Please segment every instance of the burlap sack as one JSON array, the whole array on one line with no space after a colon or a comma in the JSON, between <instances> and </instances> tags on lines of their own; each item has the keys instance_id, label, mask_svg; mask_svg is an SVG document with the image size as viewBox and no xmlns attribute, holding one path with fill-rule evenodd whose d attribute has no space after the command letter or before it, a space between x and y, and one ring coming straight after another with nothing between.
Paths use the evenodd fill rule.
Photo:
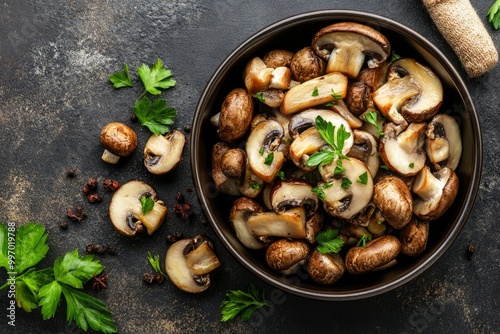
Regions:
<instances>
[{"instance_id":1,"label":"burlap sack","mask_svg":"<svg viewBox=\"0 0 500 334\"><path fill-rule=\"evenodd\" d=\"M498 54L496 49L490 36L476 12L468 0L423 0L423 3L435 24L457 55L470 78L477 77L485 73L494 67L498 61Z\"/></svg>"}]
</instances>

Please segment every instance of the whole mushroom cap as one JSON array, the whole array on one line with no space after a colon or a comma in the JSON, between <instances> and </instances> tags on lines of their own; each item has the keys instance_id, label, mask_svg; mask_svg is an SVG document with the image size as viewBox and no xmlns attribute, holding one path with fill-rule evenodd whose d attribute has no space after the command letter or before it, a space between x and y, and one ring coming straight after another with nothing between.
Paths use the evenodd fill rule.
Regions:
<instances>
[{"instance_id":1,"label":"whole mushroom cap","mask_svg":"<svg viewBox=\"0 0 500 334\"><path fill-rule=\"evenodd\" d=\"M100 142L103 148L115 155L121 157L126 157L131 155L135 150L137 146L138 141L137 136L134 130L128 126L122 123L116 122L111 122L104 126L101 131L100 136Z\"/></svg>"}]
</instances>

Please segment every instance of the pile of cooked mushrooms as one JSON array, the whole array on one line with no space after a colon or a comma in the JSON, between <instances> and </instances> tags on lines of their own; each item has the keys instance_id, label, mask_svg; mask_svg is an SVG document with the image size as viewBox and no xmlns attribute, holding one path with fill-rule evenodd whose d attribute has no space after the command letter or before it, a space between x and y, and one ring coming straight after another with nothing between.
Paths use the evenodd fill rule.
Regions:
<instances>
[{"instance_id":1,"label":"pile of cooked mushrooms","mask_svg":"<svg viewBox=\"0 0 500 334\"><path fill-rule=\"evenodd\" d=\"M369 26L352 22L340 22L324 27L313 36L311 44L297 51L279 49L253 57L245 67L242 84L227 93L220 109L211 119L220 139L212 148L212 176L219 191L235 199L228 217L235 234L241 243L249 249L265 251L265 261L272 270L288 276L303 267L314 282L325 285L334 284L347 272L352 275L387 269L404 256L414 257L424 253L429 234L429 224L444 214L454 201L458 190L458 178L455 172L460 160L462 146L459 126L454 118L439 111L443 101L443 88L439 78L430 68L411 58L391 57L391 45L384 35ZM318 235L334 229L342 246L340 250L326 251L318 247ZM317 164L307 163L312 156L318 157L318 153L332 157ZM342 145L334 148L331 143L342 138ZM318 118L326 125L326 129L319 129Z\"/></svg>"}]
</instances>

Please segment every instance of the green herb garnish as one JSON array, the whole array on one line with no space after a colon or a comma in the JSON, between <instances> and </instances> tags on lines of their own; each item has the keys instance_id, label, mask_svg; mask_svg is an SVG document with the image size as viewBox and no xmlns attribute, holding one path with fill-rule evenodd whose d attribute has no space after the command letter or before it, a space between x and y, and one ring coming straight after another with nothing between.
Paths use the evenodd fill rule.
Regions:
<instances>
[{"instance_id":1,"label":"green herb garnish","mask_svg":"<svg viewBox=\"0 0 500 334\"><path fill-rule=\"evenodd\" d=\"M412 161L409 165L409 168L413 169L414 168L414 164Z\"/></svg>"},{"instance_id":2,"label":"green herb garnish","mask_svg":"<svg viewBox=\"0 0 500 334\"><path fill-rule=\"evenodd\" d=\"M144 215L151 211L152 210L154 206L154 202L150 197L142 196L141 196L140 200L142 208L142 212Z\"/></svg>"},{"instance_id":3,"label":"green herb garnish","mask_svg":"<svg viewBox=\"0 0 500 334\"><path fill-rule=\"evenodd\" d=\"M345 189L349 188L352 183L353 182L349 180L349 179L344 177L344 178L341 179L341 186L344 190Z\"/></svg>"},{"instance_id":4,"label":"green herb garnish","mask_svg":"<svg viewBox=\"0 0 500 334\"><path fill-rule=\"evenodd\" d=\"M336 93L332 88L331 91L331 96L336 100L338 100L342 98L342 95L338 93Z\"/></svg>"},{"instance_id":5,"label":"green herb garnish","mask_svg":"<svg viewBox=\"0 0 500 334\"><path fill-rule=\"evenodd\" d=\"M500 27L500 0L496 0L493 4L489 9L487 13L488 19L488 21L492 24L495 29L499 29Z\"/></svg>"},{"instance_id":6,"label":"green herb garnish","mask_svg":"<svg viewBox=\"0 0 500 334\"><path fill-rule=\"evenodd\" d=\"M262 154L266 151L265 150L264 147L260 148L259 153L260 155L264 155Z\"/></svg>"},{"instance_id":7,"label":"green herb garnish","mask_svg":"<svg viewBox=\"0 0 500 334\"><path fill-rule=\"evenodd\" d=\"M359 246L366 247L366 243L372 240L372 238L371 236L367 234L363 234L362 236L357 243L356 246Z\"/></svg>"},{"instance_id":8,"label":"green herb garnish","mask_svg":"<svg viewBox=\"0 0 500 334\"><path fill-rule=\"evenodd\" d=\"M270 152L266 157L264 160L264 164L269 166L273 163L274 157L274 152Z\"/></svg>"},{"instance_id":9,"label":"green herb garnish","mask_svg":"<svg viewBox=\"0 0 500 334\"><path fill-rule=\"evenodd\" d=\"M323 254L328 253L338 253L342 248L344 244L343 240L339 236L339 229L330 229L325 231L320 232L316 237L316 242L318 243L317 248L318 251Z\"/></svg>"},{"instance_id":10,"label":"green herb garnish","mask_svg":"<svg viewBox=\"0 0 500 334\"><path fill-rule=\"evenodd\" d=\"M134 112L141 124L142 125L148 127L151 132L157 135L162 135L166 133L170 130L169 125L174 124L174 118L178 115L174 107L167 107L165 99L158 99L152 102L148 97L144 97L141 99L136 101L134 107Z\"/></svg>"},{"instance_id":11,"label":"green herb garnish","mask_svg":"<svg viewBox=\"0 0 500 334\"><path fill-rule=\"evenodd\" d=\"M175 80L171 78L172 74L171 71L165 68L164 67L162 60L158 58L156 64L150 66L143 64L139 67L137 71L140 78L144 86L145 90L141 96L142 97L147 92L153 95L158 95L162 92L158 89L167 89L175 86L176 82Z\"/></svg>"},{"instance_id":12,"label":"green herb garnish","mask_svg":"<svg viewBox=\"0 0 500 334\"><path fill-rule=\"evenodd\" d=\"M253 312L258 309L265 306L269 306L265 299L265 291L260 292L252 283L246 292L239 290L230 290L225 294L226 298L221 305L221 321L225 322L234 318L239 315L244 321L248 320Z\"/></svg>"},{"instance_id":13,"label":"green herb garnish","mask_svg":"<svg viewBox=\"0 0 500 334\"><path fill-rule=\"evenodd\" d=\"M277 173L277 177L281 179L282 180L284 180L286 177L285 172L281 170Z\"/></svg>"},{"instance_id":14,"label":"green herb garnish","mask_svg":"<svg viewBox=\"0 0 500 334\"><path fill-rule=\"evenodd\" d=\"M381 126L378 123L378 118L379 116L377 112L375 111L371 111L365 114L365 121L375 127L379 136L383 136L384 134L384 133Z\"/></svg>"},{"instance_id":15,"label":"green herb garnish","mask_svg":"<svg viewBox=\"0 0 500 334\"><path fill-rule=\"evenodd\" d=\"M254 181L253 183L252 181L252 186L251 184L252 189L259 190L261 189L260 183L259 185L258 183Z\"/></svg>"},{"instance_id":16,"label":"green herb garnish","mask_svg":"<svg viewBox=\"0 0 500 334\"><path fill-rule=\"evenodd\" d=\"M368 181L368 174L365 170L365 172L360 175L359 174L359 178L356 182L363 184L363 185L367 185Z\"/></svg>"},{"instance_id":17,"label":"green herb garnish","mask_svg":"<svg viewBox=\"0 0 500 334\"><path fill-rule=\"evenodd\" d=\"M130 75L128 66L125 62L123 65L124 71L119 71L114 73L109 76L109 79L112 83L114 88L133 87L133 86Z\"/></svg>"},{"instance_id":18,"label":"green herb garnish","mask_svg":"<svg viewBox=\"0 0 500 334\"><path fill-rule=\"evenodd\" d=\"M326 197L323 190L331 187L334 185L331 183L325 183L321 185L319 185L311 189L311 191L317 195L321 200L325 200Z\"/></svg>"},{"instance_id":19,"label":"green herb garnish","mask_svg":"<svg viewBox=\"0 0 500 334\"><path fill-rule=\"evenodd\" d=\"M150 252L148 251L147 257L148 261L155 272L162 275L162 276L166 277L166 275L162 272L160 263L160 259L159 255L154 255Z\"/></svg>"},{"instance_id":20,"label":"green herb garnish","mask_svg":"<svg viewBox=\"0 0 500 334\"><path fill-rule=\"evenodd\" d=\"M259 100L259 101L264 103L265 101L264 97L262 92L258 92L260 93L257 93L255 97L257 97L255 98Z\"/></svg>"},{"instance_id":21,"label":"green herb garnish","mask_svg":"<svg viewBox=\"0 0 500 334\"><path fill-rule=\"evenodd\" d=\"M400 55L396 54L393 50L391 53L391 57L390 62L394 62L400 59L401 59Z\"/></svg>"}]
</instances>

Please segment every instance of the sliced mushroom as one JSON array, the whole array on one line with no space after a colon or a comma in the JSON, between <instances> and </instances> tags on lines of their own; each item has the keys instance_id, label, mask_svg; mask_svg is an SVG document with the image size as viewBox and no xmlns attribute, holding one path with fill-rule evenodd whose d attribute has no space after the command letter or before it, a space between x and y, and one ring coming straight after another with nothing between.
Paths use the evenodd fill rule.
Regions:
<instances>
[{"instance_id":1,"label":"sliced mushroom","mask_svg":"<svg viewBox=\"0 0 500 334\"><path fill-rule=\"evenodd\" d=\"M271 192L271 206L276 213L282 213L291 208L301 206L305 207L309 217L318 210L319 199L316 194L312 192L313 187L310 183L299 180L281 180L276 183Z\"/></svg>"},{"instance_id":2,"label":"sliced mushroom","mask_svg":"<svg viewBox=\"0 0 500 334\"><path fill-rule=\"evenodd\" d=\"M252 169L256 175L266 182L271 182L280 170L285 160L284 154L278 150L284 133L283 127L276 121L272 120L267 120L257 124L250 134L246 142L246 146L247 158Z\"/></svg>"},{"instance_id":3,"label":"sliced mushroom","mask_svg":"<svg viewBox=\"0 0 500 334\"><path fill-rule=\"evenodd\" d=\"M285 275L288 275L293 273L304 264L309 253L309 246L304 241L296 240L280 239L270 244L266 251L266 262L270 268Z\"/></svg>"},{"instance_id":4,"label":"sliced mushroom","mask_svg":"<svg viewBox=\"0 0 500 334\"><path fill-rule=\"evenodd\" d=\"M102 129L100 135L100 142L104 150L102 157L102 160L113 165L119 162L120 157L128 157L134 152L137 146L137 136L133 129L124 124L117 122L113 122L105 125Z\"/></svg>"},{"instance_id":5,"label":"sliced mushroom","mask_svg":"<svg viewBox=\"0 0 500 334\"><path fill-rule=\"evenodd\" d=\"M268 245L251 232L248 226L248 218L254 214L263 212L263 208L256 202L246 197L241 197L234 202L232 207L231 207L229 220L234 230L237 237L243 245L250 249L261 249Z\"/></svg>"},{"instance_id":6,"label":"sliced mushroom","mask_svg":"<svg viewBox=\"0 0 500 334\"><path fill-rule=\"evenodd\" d=\"M296 139L302 132L312 127L315 127L317 117L319 116L327 122L331 122L334 127L335 125L336 132L343 125L345 130L348 132L352 132L349 123L342 117L339 114L327 109L308 109L294 115L290 118L288 125L288 130L289 134L292 139ZM353 142L353 138L352 134L351 134L344 145L344 154L348 152L352 146Z\"/></svg>"},{"instance_id":7,"label":"sliced mushroom","mask_svg":"<svg viewBox=\"0 0 500 334\"><path fill-rule=\"evenodd\" d=\"M457 194L459 182L456 173L451 169L446 167L432 174L430 167L426 166L416 175L412 188L413 192L419 196L414 202L413 211L420 219L432 221L438 218L444 214L452 204Z\"/></svg>"},{"instance_id":8,"label":"sliced mushroom","mask_svg":"<svg viewBox=\"0 0 500 334\"><path fill-rule=\"evenodd\" d=\"M325 285L329 285L333 284L339 280L343 275L345 271L345 267L344 262L340 254L336 253L329 253L323 254L321 253L316 249L312 251L307 264L307 271L312 280L320 284Z\"/></svg>"},{"instance_id":9,"label":"sliced mushroom","mask_svg":"<svg viewBox=\"0 0 500 334\"><path fill-rule=\"evenodd\" d=\"M369 204L373 193L373 180L371 175L364 163L354 158L348 160L343 160L341 165L345 168L345 172L339 175L335 173L336 161L321 167L320 172L326 183L319 184L323 191L324 195L323 204L324 208L330 215L345 219L349 219L353 217ZM345 183L350 181L350 185Z\"/></svg>"},{"instance_id":10,"label":"sliced mushroom","mask_svg":"<svg viewBox=\"0 0 500 334\"><path fill-rule=\"evenodd\" d=\"M352 274L360 274L369 272L377 269L384 268L388 264L392 264L401 250L401 243L397 238L391 235L383 235L366 243L366 247L358 246L350 248L345 257L345 265L347 270Z\"/></svg>"},{"instance_id":11,"label":"sliced mushroom","mask_svg":"<svg viewBox=\"0 0 500 334\"><path fill-rule=\"evenodd\" d=\"M201 235L198 235L190 239L183 239L176 242L169 247L166 253L165 260L165 266L166 272L170 280L181 290L192 293L199 293L205 291L210 285L210 272L222 265L213 250L213 245L207 238Z\"/></svg>"},{"instance_id":12,"label":"sliced mushroom","mask_svg":"<svg viewBox=\"0 0 500 334\"><path fill-rule=\"evenodd\" d=\"M254 107L251 95L244 89L239 88L235 88L224 99L220 112L211 118L211 123L218 127L218 134L221 140L228 142L232 142L244 136L249 128L253 114Z\"/></svg>"},{"instance_id":13,"label":"sliced mushroom","mask_svg":"<svg viewBox=\"0 0 500 334\"><path fill-rule=\"evenodd\" d=\"M177 166L181 159L186 140L185 135L181 132L173 129L164 136L160 135L151 135L147 142L144 149L144 164L148 171L153 174L159 175L167 173Z\"/></svg>"},{"instance_id":14,"label":"sliced mushroom","mask_svg":"<svg viewBox=\"0 0 500 334\"><path fill-rule=\"evenodd\" d=\"M292 59L290 65L291 72L294 79L299 82L304 82L315 78L321 76L325 74L325 70L326 64L324 60L315 53L313 49L309 46L308 46L301 49L294 54Z\"/></svg>"},{"instance_id":15,"label":"sliced mushroom","mask_svg":"<svg viewBox=\"0 0 500 334\"><path fill-rule=\"evenodd\" d=\"M338 114L347 121L349 125L352 129L356 129L361 127L363 125L363 121L353 114L351 113L346 104L343 100L338 100L330 106L330 109L334 112Z\"/></svg>"},{"instance_id":16,"label":"sliced mushroom","mask_svg":"<svg viewBox=\"0 0 500 334\"><path fill-rule=\"evenodd\" d=\"M392 63L389 71L387 83L382 86L373 93L372 98L379 111L387 118L393 122L405 126L405 123L419 122L423 122L430 119L438 112L443 100L443 88L440 80L428 67L424 66L410 58L404 58Z\"/></svg>"},{"instance_id":17,"label":"sliced mushroom","mask_svg":"<svg viewBox=\"0 0 500 334\"><path fill-rule=\"evenodd\" d=\"M347 77L342 74L337 72L333 72L307 81L291 88L287 91L280 107L281 112L286 115L292 114L305 109L310 108L331 102L345 97L347 88L348 81Z\"/></svg>"},{"instance_id":18,"label":"sliced mushroom","mask_svg":"<svg viewBox=\"0 0 500 334\"><path fill-rule=\"evenodd\" d=\"M259 237L283 237L295 239L302 239L306 237L306 232L305 228L306 222L306 213L304 207L296 207L279 214L275 212L265 212L254 214L248 218L248 227L253 234Z\"/></svg>"},{"instance_id":19,"label":"sliced mushroom","mask_svg":"<svg viewBox=\"0 0 500 334\"><path fill-rule=\"evenodd\" d=\"M323 226L323 224L324 218L322 213L320 212L315 212L306 222L306 235L305 239L311 244L313 244L316 242L316 238Z\"/></svg>"},{"instance_id":20,"label":"sliced mushroom","mask_svg":"<svg viewBox=\"0 0 500 334\"><path fill-rule=\"evenodd\" d=\"M426 149L427 155L435 170L439 170L445 167L455 170L459 163L461 157L462 145L459 126L453 117L445 114L437 114L429 123L426 132Z\"/></svg>"},{"instance_id":21,"label":"sliced mushroom","mask_svg":"<svg viewBox=\"0 0 500 334\"><path fill-rule=\"evenodd\" d=\"M390 53L391 49L389 42L385 36L376 30L368 26L362 24L351 22L340 22L325 27L316 33L312 42L312 47L319 56L328 61L326 73L340 72L351 78L356 78L365 61L366 55L370 58L367 63L370 68L377 67L380 63L385 61Z\"/></svg>"},{"instance_id":22,"label":"sliced mushroom","mask_svg":"<svg viewBox=\"0 0 500 334\"><path fill-rule=\"evenodd\" d=\"M384 135L381 139L379 145L379 150L380 156L384 163L393 171L406 176L411 176L416 174L425 166L426 156L423 146L425 142L425 133L426 123L411 123L403 132L395 123L386 123L383 129Z\"/></svg>"},{"instance_id":23,"label":"sliced mushroom","mask_svg":"<svg viewBox=\"0 0 500 334\"><path fill-rule=\"evenodd\" d=\"M258 57L253 57L248 63L245 69L244 75L244 79L245 85L247 89L250 94L255 94L255 93L267 90L271 81L273 68L267 67L262 59Z\"/></svg>"},{"instance_id":24,"label":"sliced mushroom","mask_svg":"<svg viewBox=\"0 0 500 334\"><path fill-rule=\"evenodd\" d=\"M380 163L378 152L378 144L374 137L370 133L360 130L356 129L353 131L354 139L353 138L354 143L352 147L346 156L356 158L361 161L366 165L372 176L376 176Z\"/></svg>"},{"instance_id":25,"label":"sliced mushroom","mask_svg":"<svg viewBox=\"0 0 500 334\"><path fill-rule=\"evenodd\" d=\"M400 236L401 246L402 244L401 252L406 255L414 257L419 255L423 253L426 247L429 235L429 222L420 220L417 218L413 218L401 231Z\"/></svg>"},{"instance_id":26,"label":"sliced mushroom","mask_svg":"<svg viewBox=\"0 0 500 334\"><path fill-rule=\"evenodd\" d=\"M218 142L213 146L212 153L212 177L216 186L217 190L224 194L231 196L236 196L240 195L238 188L239 183L237 178L229 177L223 173L222 168L222 158L227 151L231 149L231 148L227 143L223 142Z\"/></svg>"},{"instance_id":27,"label":"sliced mushroom","mask_svg":"<svg viewBox=\"0 0 500 334\"><path fill-rule=\"evenodd\" d=\"M373 202L380 211L386 222L396 229L401 229L409 223L413 214L413 201L410 189L408 187L399 177L392 175L382 176L374 185Z\"/></svg>"},{"instance_id":28,"label":"sliced mushroom","mask_svg":"<svg viewBox=\"0 0 500 334\"><path fill-rule=\"evenodd\" d=\"M273 68L282 67L290 67L290 64L294 54L290 51L281 49L275 49L277 50L272 50L265 54L264 58L263 56L263 61L267 67Z\"/></svg>"},{"instance_id":29,"label":"sliced mushroom","mask_svg":"<svg viewBox=\"0 0 500 334\"><path fill-rule=\"evenodd\" d=\"M120 234L127 236L133 236L145 227L149 235L153 234L162 224L167 211L166 207L162 201L158 200L156 192L152 187L141 181L133 180L124 184L114 193L109 206L109 217L113 225ZM154 204L150 211L144 212L141 202L142 197L153 200Z\"/></svg>"}]
</instances>

